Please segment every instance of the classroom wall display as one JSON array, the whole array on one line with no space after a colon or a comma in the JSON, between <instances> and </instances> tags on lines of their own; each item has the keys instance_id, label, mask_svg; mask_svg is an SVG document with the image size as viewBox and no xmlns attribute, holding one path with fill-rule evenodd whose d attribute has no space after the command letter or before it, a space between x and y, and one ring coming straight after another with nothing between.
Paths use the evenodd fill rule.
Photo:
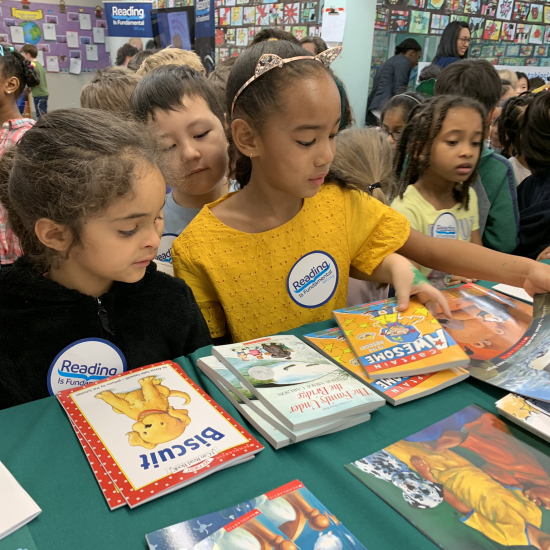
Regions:
<instances>
[{"instance_id":1,"label":"classroom wall display","mask_svg":"<svg viewBox=\"0 0 550 550\"><path fill-rule=\"evenodd\" d=\"M48 72L68 73L70 68L72 73L91 72L110 66L110 58L104 43L108 33L103 9L100 4L94 8L79 7L67 5L61 0L59 4L40 4L23 0L19 1L3 0L0 7L0 44L10 43L18 50L24 43L35 44L39 51L39 57Z\"/></svg>"},{"instance_id":2,"label":"classroom wall display","mask_svg":"<svg viewBox=\"0 0 550 550\"><path fill-rule=\"evenodd\" d=\"M143 38L152 36L151 11L153 3L140 1L136 2L126 2L104 2L105 14L108 26L109 36L124 37L136 37Z\"/></svg>"},{"instance_id":3,"label":"classroom wall display","mask_svg":"<svg viewBox=\"0 0 550 550\"><path fill-rule=\"evenodd\" d=\"M376 10L374 41L371 69L372 75L395 52L388 50L394 33L396 45L403 40L399 33L411 34L424 47L426 37L441 35L448 22L457 20L467 22L470 28L472 40L469 51L469 58L485 58L493 64L526 69L546 67L550 64L548 53L550 42L550 1L505 0L379 0ZM435 50L430 52L429 62Z\"/></svg>"}]
</instances>

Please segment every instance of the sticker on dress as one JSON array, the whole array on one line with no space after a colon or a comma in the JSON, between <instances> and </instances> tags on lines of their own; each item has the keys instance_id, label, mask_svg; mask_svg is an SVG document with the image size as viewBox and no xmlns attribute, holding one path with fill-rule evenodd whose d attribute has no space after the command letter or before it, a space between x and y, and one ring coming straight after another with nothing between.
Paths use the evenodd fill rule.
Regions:
<instances>
[{"instance_id":1,"label":"sticker on dress","mask_svg":"<svg viewBox=\"0 0 550 550\"><path fill-rule=\"evenodd\" d=\"M305 308L314 308L322 306L330 300L334 294L338 285L339 279L339 274L338 267L335 260L328 253L321 251L314 251L305 255L298 260L290 270L287 280L287 290L292 300L298 305Z\"/></svg>"},{"instance_id":2,"label":"sticker on dress","mask_svg":"<svg viewBox=\"0 0 550 550\"><path fill-rule=\"evenodd\" d=\"M55 395L61 391L76 386L81 386L125 372L127 367L126 359L118 347L106 340L98 338L88 338L74 342L62 350L53 361L48 371L47 384L50 395Z\"/></svg>"}]
</instances>

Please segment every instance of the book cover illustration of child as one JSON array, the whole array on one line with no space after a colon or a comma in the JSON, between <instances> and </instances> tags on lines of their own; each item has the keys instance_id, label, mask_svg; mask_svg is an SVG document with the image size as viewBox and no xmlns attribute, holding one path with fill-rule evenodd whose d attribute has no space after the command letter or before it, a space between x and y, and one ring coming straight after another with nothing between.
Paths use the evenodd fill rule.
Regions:
<instances>
[{"instance_id":1,"label":"book cover illustration of child","mask_svg":"<svg viewBox=\"0 0 550 550\"><path fill-rule=\"evenodd\" d=\"M451 416L382 450L347 465L346 469L383 499L441 548L447 550L519 548L524 547L546 549L550 541L547 511L550 507L550 458L522 441L534 441L523 433L520 441L502 420L478 406L472 405Z\"/></svg>"}]
</instances>

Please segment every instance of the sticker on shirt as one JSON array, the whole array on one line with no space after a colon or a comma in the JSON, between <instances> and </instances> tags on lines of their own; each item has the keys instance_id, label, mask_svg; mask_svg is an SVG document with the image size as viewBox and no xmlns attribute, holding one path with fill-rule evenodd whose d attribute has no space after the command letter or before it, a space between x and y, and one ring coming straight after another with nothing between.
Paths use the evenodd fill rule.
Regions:
<instances>
[{"instance_id":1,"label":"sticker on shirt","mask_svg":"<svg viewBox=\"0 0 550 550\"><path fill-rule=\"evenodd\" d=\"M471 238L473 224L474 220L473 216L469 218L457 219L451 212L446 212L440 215L433 224L429 228L432 237L454 239L470 242Z\"/></svg>"},{"instance_id":2,"label":"sticker on shirt","mask_svg":"<svg viewBox=\"0 0 550 550\"><path fill-rule=\"evenodd\" d=\"M314 251L305 255L296 262L290 271L287 280L287 290L292 300L298 305L305 308L315 308L323 305L329 301L335 293L339 279L338 267L334 259L327 253L320 251Z\"/></svg>"},{"instance_id":3,"label":"sticker on shirt","mask_svg":"<svg viewBox=\"0 0 550 550\"><path fill-rule=\"evenodd\" d=\"M171 251L172 245L175 240L179 235L177 234L166 233L162 235L162 237L158 249L156 259L159 262L167 264L172 265L172 258Z\"/></svg>"},{"instance_id":4,"label":"sticker on shirt","mask_svg":"<svg viewBox=\"0 0 550 550\"><path fill-rule=\"evenodd\" d=\"M97 338L89 338L77 341L64 348L53 361L48 372L47 384L50 395L54 395L63 390L92 383L126 371L127 366L125 357L117 346L103 339Z\"/></svg>"}]
</instances>

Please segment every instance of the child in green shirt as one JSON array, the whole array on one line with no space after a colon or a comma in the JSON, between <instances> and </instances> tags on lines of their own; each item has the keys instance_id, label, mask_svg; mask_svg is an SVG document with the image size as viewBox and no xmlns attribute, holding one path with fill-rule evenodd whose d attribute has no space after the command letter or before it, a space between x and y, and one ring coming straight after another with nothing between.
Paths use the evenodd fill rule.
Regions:
<instances>
[{"instance_id":1,"label":"child in green shirt","mask_svg":"<svg viewBox=\"0 0 550 550\"><path fill-rule=\"evenodd\" d=\"M38 85L32 88L32 93L34 101L36 114L37 119L47 113L47 109L49 93L47 87L46 72L41 63L37 61L38 50L36 46L31 44L24 44L20 50L24 57L32 63L40 81Z\"/></svg>"}]
</instances>

